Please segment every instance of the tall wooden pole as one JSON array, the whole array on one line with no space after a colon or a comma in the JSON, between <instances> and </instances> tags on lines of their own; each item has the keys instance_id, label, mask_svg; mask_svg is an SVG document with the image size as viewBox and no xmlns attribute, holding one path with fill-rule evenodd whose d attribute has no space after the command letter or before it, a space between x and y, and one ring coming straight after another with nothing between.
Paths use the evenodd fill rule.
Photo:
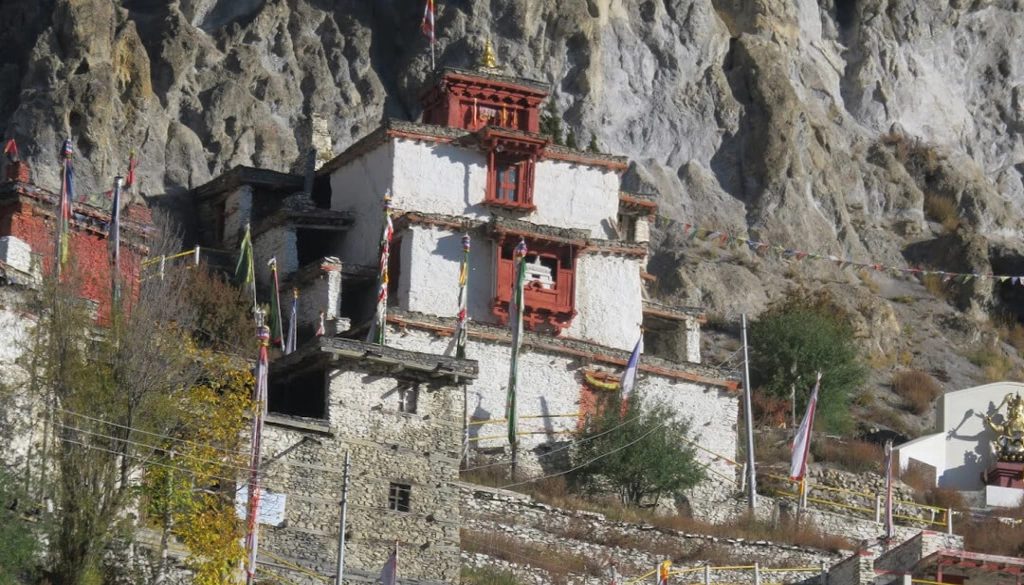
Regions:
<instances>
[{"instance_id":1,"label":"tall wooden pole","mask_svg":"<svg viewBox=\"0 0 1024 585\"><path fill-rule=\"evenodd\" d=\"M750 381L746 315L742 314L742 335L744 358L744 399L747 454L747 472L748 508L753 511L756 507L756 478L753 433L751 387Z\"/></svg>"}]
</instances>

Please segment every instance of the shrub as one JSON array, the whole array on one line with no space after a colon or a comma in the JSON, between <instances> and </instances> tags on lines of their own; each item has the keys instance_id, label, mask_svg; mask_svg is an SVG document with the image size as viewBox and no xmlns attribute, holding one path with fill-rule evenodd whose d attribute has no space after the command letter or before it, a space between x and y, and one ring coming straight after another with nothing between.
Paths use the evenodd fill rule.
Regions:
<instances>
[{"instance_id":1,"label":"shrub","mask_svg":"<svg viewBox=\"0 0 1024 585\"><path fill-rule=\"evenodd\" d=\"M937 487L933 486L924 492L924 503L931 506L945 509L962 510L966 508L965 503L961 493L953 489Z\"/></svg>"},{"instance_id":2,"label":"shrub","mask_svg":"<svg viewBox=\"0 0 1024 585\"><path fill-rule=\"evenodd\" d=\"M836 304L833 298L825 291L813 293L798 289L791 292L783 302L772 307L752 325L750 337L753 354L751 366L754 387L768 395L786 399L790 396L791 386L798 374L800 381L797 388L798 413L805 409L817 372L823 373L816 418L824 429L835 432L844 432L849 426L849 398L866 377L866 370L860 361L855 343L848 313Z\"/></svg>"},{"instance_id":3,"label":"shrub","mask_svg":"<svg viewBox=\"0 0 1024 585\"><path fill-rule=\"evenodd\" d=\"M879 471L884 458L882 446L872 443L857 441L843 441L827 438L819 440L812 441L810 448L816 462L830 463L848 471L859 473Z\"/></svg>"},{"instance_id":4,"label":"shrub","mask_svg":"<svg viewBox=\"0 0 1024 585\"><path fill-rule=\"evenodd\" d=\"M964 549L976 552L997 555L1018 557L1024 555L1024 524L1005 523L997 519L988 519L986 520L974 520L962 523L958 529L954 523L955 530L964 536Z\"/></svg>"},{"instance_id":5,"label":"shrub","mask_svg":"<svg viewBox=\"0 0 1024 585\"><path fill-rule=\"evenodd\" d=\"M932 402L942 394L942 388L933 377L921 370L912 370L897 373L892 377L892 390L903 399L905 408L915 414L920 415L930 411Z\"/></svg>"},{"instance_id":6,"label":"shrub","mask_svg":"<svg viewBox=\"0 0 1024 585\"><path fill-rule=\"evenodd\" d=\"M639 393L633 393L625 405L616 393L606 396L598 403L598 414L590 417L578 435L580 441L573 456L575 476L593 492L606 485L614 488L623 504L636 506L651 500L656 504L663 495L677 493L696 485L704 478L703 469L698 465L693 448L688 443L688 424L677 419L675 411L660 403L644 404Z\"/></svg>"},{"instance_id":7,"label":"shrub","mask_svg":"<svg viewBox=\"0 0 1024 585\"><path fill-rule=\"evenodd\" d=\"M769 426L775 428L784 428L790 418L792 409L790 400L764 394L756 391L751 395L754 420L758 426Z\"/></svg>"},{"instance_id":8,"label":"shrub","mask_svg":"<svg viewBox=\"0 0 1024 585\"><path fill-rule=\"evenodd\" d=\"M966 356L968 360L980 368L985 379L990 382L994 382L1006 380L1014 367L1010 359L995 348L989 350L982 350L971 353Z\"/></svg>"},{"instance_id":9,"label":"shrub","mask_svg":"<svg viewBox=\"0 0 1024 585\"><path fill-rule=\"evenodd\" d=\"M924 196L924 212L926 217L941 224L949 232L955 231L959 225L960 221L957 204L954 198L950 196L936 193L931 191L925 191Z\"/></svg>"},{"instance_id":10,"label":"shrub","mask_svg":"<svg viewBox=\"0 0 1024 585\"><path fill-rule=\"evenodd\" d=\"M522 585L511 571L504 570L500 570L490 567L472 567L462 566L460 572L460 583L471 585Z\"/></svg>"}]
</instances>

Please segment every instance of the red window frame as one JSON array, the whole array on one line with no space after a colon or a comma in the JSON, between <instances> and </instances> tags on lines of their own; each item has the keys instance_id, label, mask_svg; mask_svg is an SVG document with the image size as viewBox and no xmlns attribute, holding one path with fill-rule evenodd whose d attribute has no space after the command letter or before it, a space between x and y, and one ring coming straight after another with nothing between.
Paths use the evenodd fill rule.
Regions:
<instances>
[{"instance_id":1,"label":"red window frame","mask_svg":"<svg viewBox=\"0 0 1024 585\"><path fill-rule=\"evenodd\" d=\"M536 279L524 285L525 307L523 319L525 328L532 330L551 329L557 334L570 325L576 314L575 305L575 272L578 250L574 245L536 238L524 237L528 247L527 262L539 261L552 269L553 286L546 288ZM514 271L512 251L521 236L502 237L497 241L496 268L496 290L492 309L502 325L507 324Z\"/></svg>"},{"instance_id":2,"label":"red window frame","mask_svg":"<svg viewBox=\"0 0 1024 585\"><path fill-rule=\"evenodd\" d=\"M507 208L528 211L534 211L533 196L534 172L536 157L530 156L510 156L492 151L489 156L487 193L486 203ZM508 179L510 172L515 176Z\"/></svg>"}]
</instances>

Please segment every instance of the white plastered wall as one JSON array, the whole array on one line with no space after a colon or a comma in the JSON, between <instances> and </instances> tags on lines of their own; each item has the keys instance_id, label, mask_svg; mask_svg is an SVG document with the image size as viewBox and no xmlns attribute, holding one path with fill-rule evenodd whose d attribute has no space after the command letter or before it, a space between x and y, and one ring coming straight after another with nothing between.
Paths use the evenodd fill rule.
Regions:
<instances>
[{"instance_id":1,"label":"white plastered wall","mask_svg":"<svg viewBox=\"0 0 1024 585\"><path fill-rule=\"evenodd\" d=\"M377 265L379 245L384 216L383 199L386 191L392 187L392 171L393 151L391 142L385 142L334 171L331 175L331 210L352 212L355 223L347 233L342 247L338 252L343 264L366 265Z\"/></svg>"},{"instance_id":2,"label":"white plastered wall","mask_svg":"<svg viewBox=\"0 0 1024 585\"><path fill-rule=\"evenodd\" d=\"M393 202L397 209L484 219L490 214L482 204L485 196L487 176L486 159L484 153L476 149L438 143L397 138L394 142L394 165Z\"/></svg>"},{"instance_id":3,"label":"white plastered wall","mask_svg":"<svg viewBox=\"0 0 1024 585\"><path fill-rule=\"evenodd\" d=\"M517 401L520 431L575 431L579 423L577 416L530 420L525 416L579 414L582 385L581 363L575 358L554 353L526 350L520 356ZM732 460L736 459L736 425L738 410L738 395L713 386L642 373L636 386L649 400L664 403L690 422L691 438L703 447ZM472 419L504 419L506 410L510 349L509 345L470 339L466 351L467 358L479 361L479 376L467 390L467 411ZM409 328L401 332L393 328L389 336L389 345L409 350L440 354L454 355L453 337L439 337L425 331ZM501 447L507 443L507 428L504 422L470 426L470 437L499 437L472 443L479 448ZM520 448L527 450L551 441L565 440L562 435L520 435ZM698 459L720 473L733 477L736 469L702 451L698 451Z\"/></svg>"},{"instance_id":4,"label":"white plastered wall","mask_svg":"<svg viewBox=\"0 0 1024 585\"><path fill-rule=\"evenodd\" d=\"M402 236L402 266L399 279L399 292L400 306L407 310L445 317L456 317L458 312L458 280L463 257L462 244L462 234L449 230L425 226L411 226ZM494 295L494 244L490 239L474 238L471 242L470 260L467 286L468 290L467 308L470 320L481 322L493 322L495 319L491 312L491 301Z\"/></svg>"},{"instance_id":5,"label":"white plastered wall","mask_svg":"<svg viewBox=\"0 0 1024 585\"><path fill-rule=\"evenodd\" d=\"M239 246L244 233L246 223L250 222L253 202L253 188L248 185L241 185L226 196L224 212L224 240L222 244L225 248L233 250Z\"/></svg>"},{"instance_id":6,"label":"white plastered wall","mask_svg":"<svg viewBox=\"0 0 1024 585\"><path fill-rule=\"evenodd\" d=\"M596 253L587 253L579 256L577 260L575 291L577 314L569 328L564 331L565 336L623 350L631 351L637 341L642 320L640 260L634 258Z\"/></svg>"},{"instance_id":7,"label":"white plastered wall","mask_svg":"<svg viewBox=\"0 0 1024 585\"><path fill-rule=\"evenodd\" d=\"M613 226L618 216L620 178L617 173L603 168L552 160L541 160L536 164L534 201L537 211L524 218L534 224L589 230L591 238L612 239L614 232Z\"/></svg>"},{"instance_id":8,"label":"white plastered wall","mask_svg":"<svg viewBox=\"0 0 1024 585\"><path fill-rule=\"evenodd\" d=\"M484 152L472 148L406 139L396 139L394 143L393 203L397 209L466 217L486 220L490 215L489 210L483 203L486 195L487 175L487 159ZM611 224L617 216L620 177L616 173L603 168L551 160L541 160L536 165L534 195L535 211L519 219L539 225L588 230L593 238L610 239L612 232Z\"/></svg>"}]
</instances>

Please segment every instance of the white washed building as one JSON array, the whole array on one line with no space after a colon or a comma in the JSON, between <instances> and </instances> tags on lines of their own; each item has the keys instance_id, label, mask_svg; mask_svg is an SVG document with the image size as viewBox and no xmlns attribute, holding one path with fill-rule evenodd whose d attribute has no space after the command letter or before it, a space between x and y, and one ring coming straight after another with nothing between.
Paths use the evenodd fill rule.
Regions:
<instances>
[{"instance_id":1,"label":"white washed building","mask_svg":"<svg viewBox=\"0 0 1024 585\"><path fill-rule=\"evenodd\" d=\"M210 243L235 247L246 220L253 224L257 260L277 256L282 280L300 287L308 316L322 311L346 324L332 328L340 334L364 340L375 308L384 194L390 192L395 230L391 250L387 345L398 349L453 356L463 235L471 236L468 288L469 338L466 357L479 363L479 378L466 390L470 445L491 454L507 449L505 415L510 346L507 318L512 272L512 250L522 238L527 244L531 278L526 291L525 328L518 392L520 443L525 464L576 429L602 389L592 382L618 379L644 326L647 352L641 360L638 390L650 398L667 402L689 419L697 444L728 459L736 459L737 383L700 362L700 311L670 308L646 300L648 240L657 205L649 197L620 191L626 158L566 148L539 134L540 106L548 93L544 84L483 70L444 69L436 74L422 94L423 122L388 121L318 169L301 194L302 177L245 169L233 171L237 177L198 190L219 226L202 230L219 236ZM706 451L699 455L717 471L733 478L738 470ZM340 280L340 285L312 287L318 276ZM313 322L304 318L300 340L311 335ZM720 478L707 485L724 494ZM267 270L257 265L265 289Z\"/></svg>"}]
</instances>

